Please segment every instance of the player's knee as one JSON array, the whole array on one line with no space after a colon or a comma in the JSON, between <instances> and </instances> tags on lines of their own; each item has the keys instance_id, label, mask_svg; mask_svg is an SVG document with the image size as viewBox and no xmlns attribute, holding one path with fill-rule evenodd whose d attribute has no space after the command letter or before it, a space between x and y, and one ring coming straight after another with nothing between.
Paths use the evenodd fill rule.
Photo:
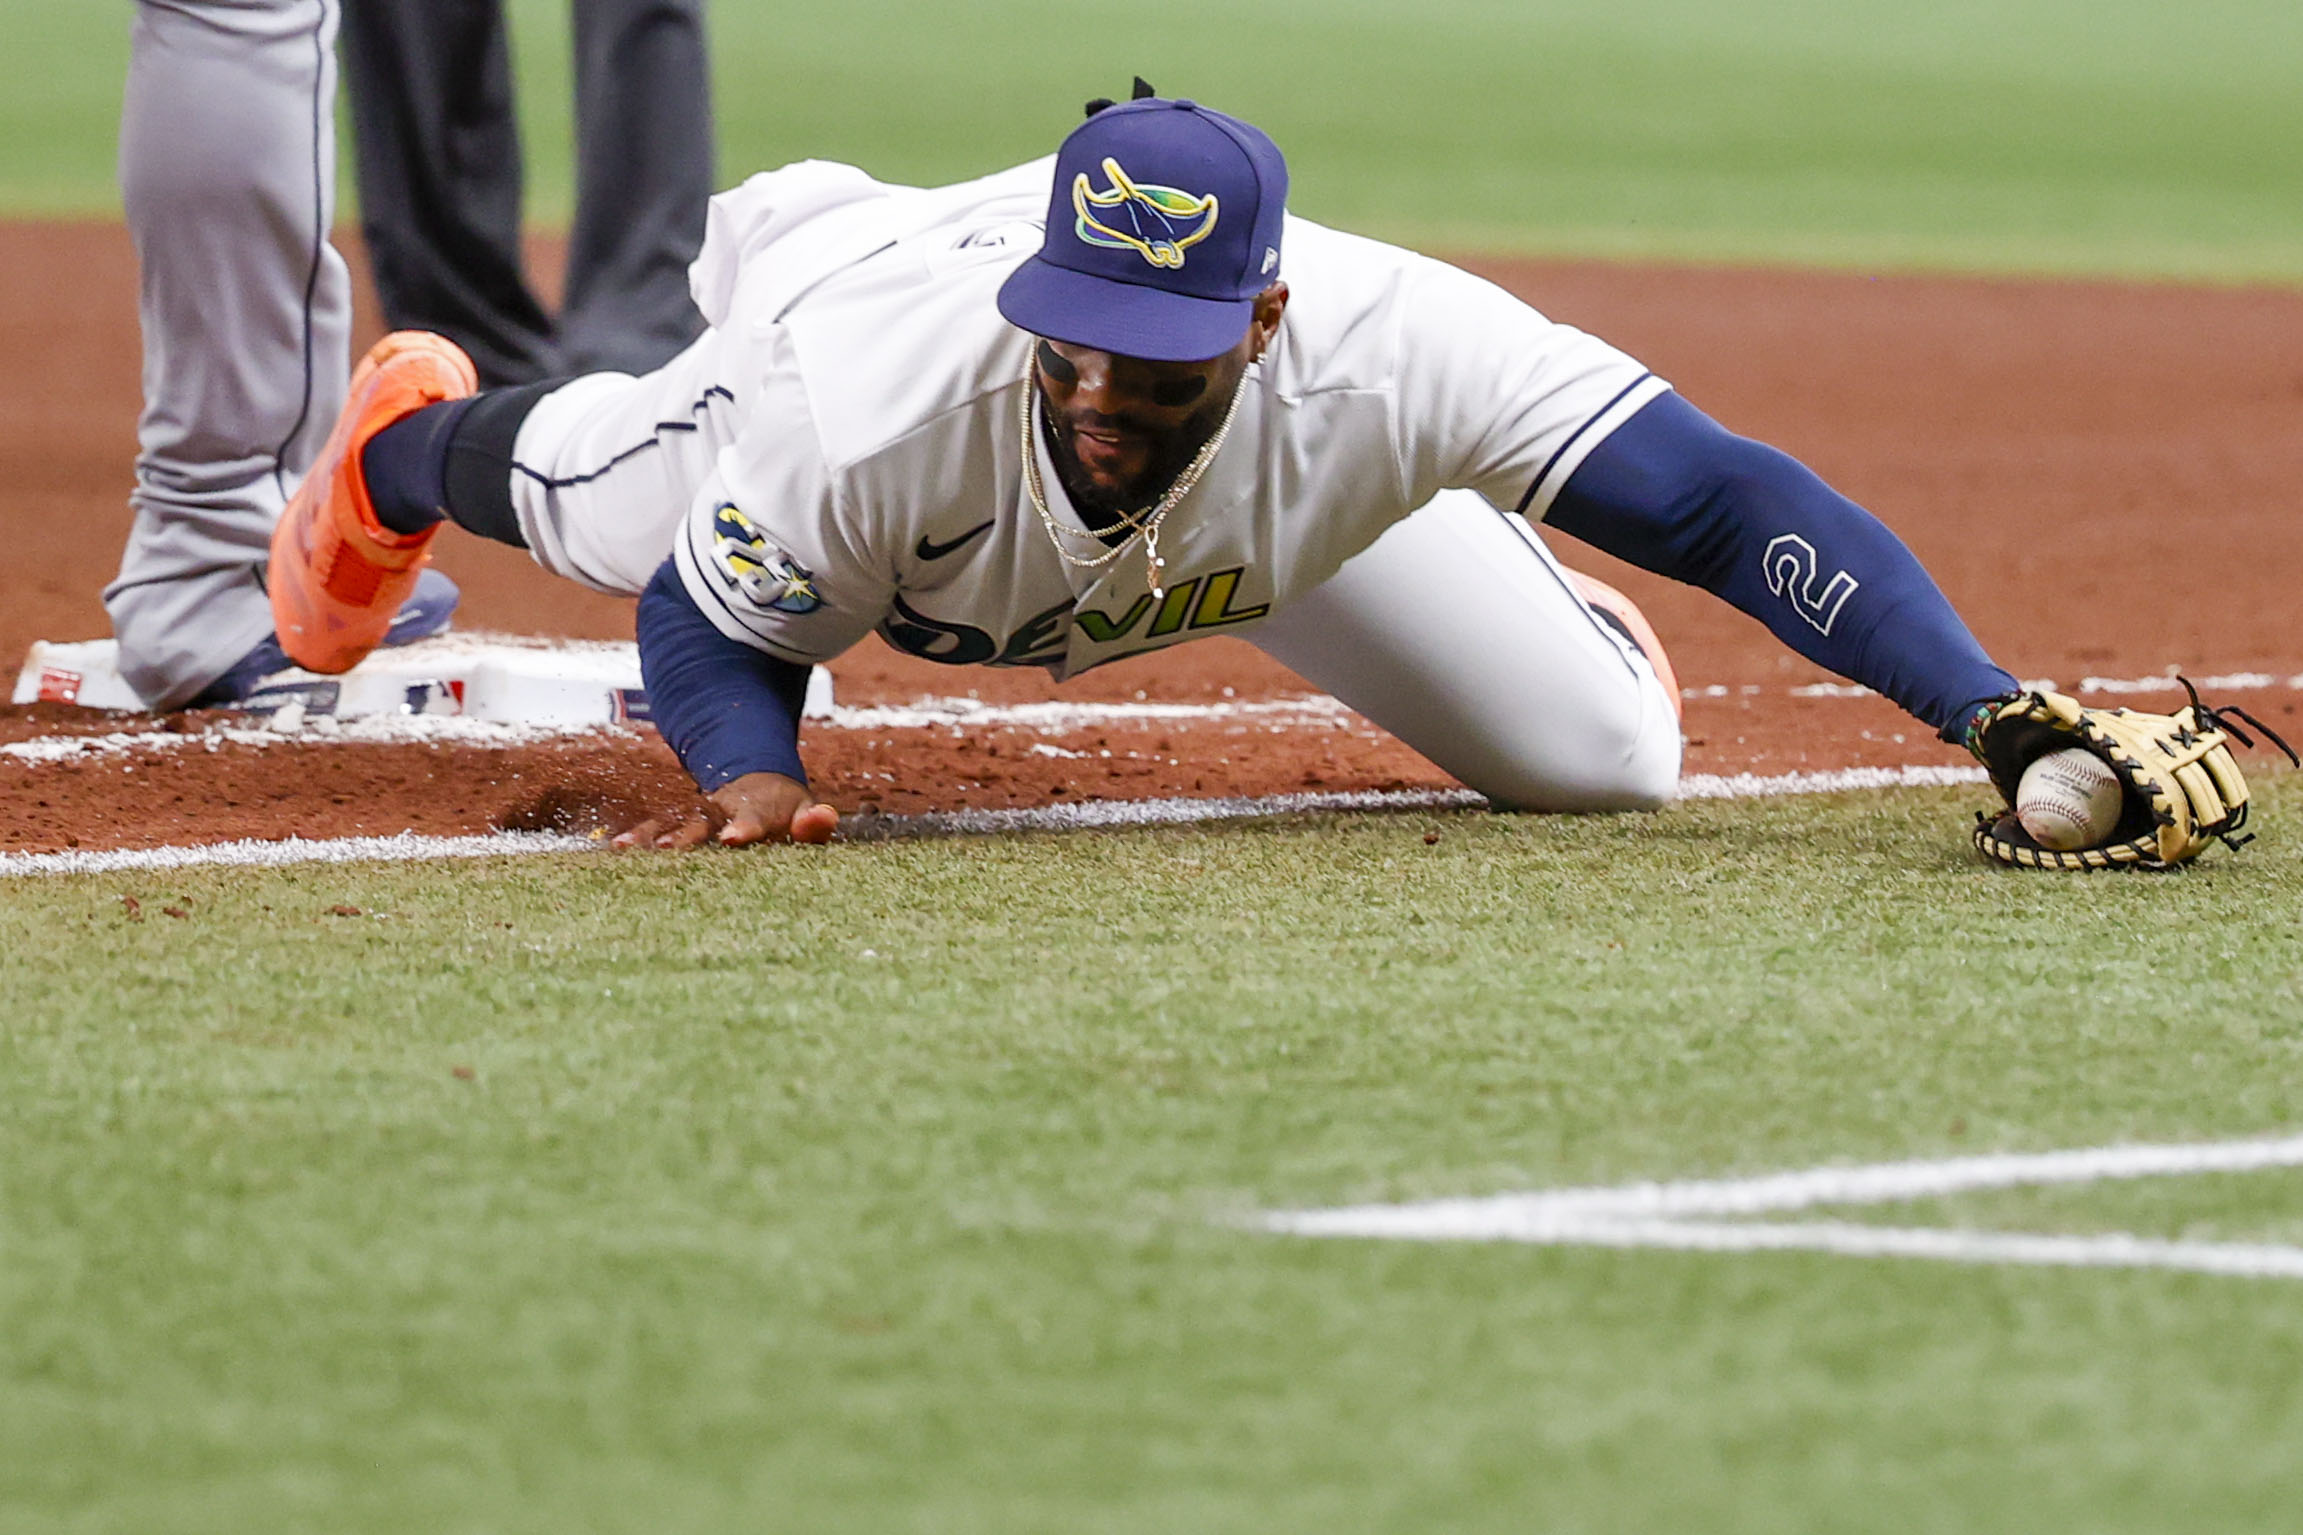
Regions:
<instances>
[{"instance_id":1,"label":"player's knee","mask_svg":"<svg viewBox=\"0 0 2303 1535\"><path fill-rule=\"evenodd\" d=\"M1665 728L1652 730L1635 747L1614 785L1621 801L1611 809L1654 811L1676 797L1681 765L1680 737L1675 722L1665 721Z\"/></svg>"},{"instance_id":2,"label":"player's knee","mask_svg":"<svg viewBox=\"0 0 2303 1535\"><path fill-rule=\"evenodd\" d=\"M1676 796L1682 759L1682 738L1677 700L1667 695L1664 685L1651 676L1642 679L1636 718L1625 721L1619 728L1614 743L1622 753L1612 779L1622 803L1613 808L1654 811Z\"/></svg>"},{"instance_id":3,"label":"player's knee","mask_svg":"<svg viewBox=\"0 0 2303 1535\"><path fill-rule=\"evenodd\" d=\"M1580 813L1652 811L1671 801L1676 792L1681 762L1681 739L1676 715L1655 683L1643 680L1642 688L1609 706L1591 710L1570 732L1550 728L1471 784L1504 809Z\"/></svg>"},{"instance_id":4,"label":"player's knee","mask_svg":"<svg viewBox=\"0 0 2303 1535\"><path fill-rule=\"evenodd\" d=\"M1588 764L1576 773L1555 775L1542 782L1524 786L1523 792L1498 801L1503 808L1578 813L1613 813L1657 810L1675 798L1679 773L1679 756L1675 742L1667 749L1655 743L1642 743L1637 749L1612 761Z\"/></svg>"}]
</instances>

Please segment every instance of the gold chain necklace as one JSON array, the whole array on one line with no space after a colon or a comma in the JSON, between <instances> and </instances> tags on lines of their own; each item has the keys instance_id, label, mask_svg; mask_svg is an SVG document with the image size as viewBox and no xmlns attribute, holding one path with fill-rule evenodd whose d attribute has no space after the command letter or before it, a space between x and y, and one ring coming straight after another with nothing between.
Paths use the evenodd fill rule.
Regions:
<instances>
[{"instance_id":1,"label":"gold chain necklace","mask_svg":"<svg viewBox=\"0 0 2303 1535\"><path fill-rule=\"evenodd\" d=\"M1219 428L1149 511L1119 514L1116 525L1129 533L1119 544L1106 546L1096 556L1079 557L1064 546L1064 535L1092 538L1096 535L1066 527L1054 517L1046 502L1033 431L1033 413L1038 394L1033 361L1027 360L1020 414L1020 432L1026 488L1031 501L1057 555L1070 566L1083 569L1098 569L1121 556L1140 534L1146 542L1147 580L1154 601L1164 598L1164 562L1157 551L1158 534L1166 517L1196 485L1226 438L1244 395L1245 374L1238 382Z\"/></svg>"}]
</instances>

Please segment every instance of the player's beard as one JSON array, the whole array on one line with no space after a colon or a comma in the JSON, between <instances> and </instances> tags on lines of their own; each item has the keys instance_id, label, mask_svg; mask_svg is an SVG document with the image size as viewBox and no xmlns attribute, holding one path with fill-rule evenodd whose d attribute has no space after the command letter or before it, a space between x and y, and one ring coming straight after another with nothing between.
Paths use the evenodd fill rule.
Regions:
<instances>
[{"instance_id":1,"label":"player's beard","mask_svg":"<svg viewBox=\"0 0 2303 1535\"><path fill-rule=\"evenodd\" d=\"M1067 497L1087 527L1099 532L1118 524L1125 516L1149 508L1169 488L1221 426L1239 382L1236 378L1229 389L1211 389L1199 407L1178 426L1163 429L1125 416L1109 416L1099 412L1083 412L1076 422L1049 407L1043 392L1040 402L1051 460ZM1089 475L1077 453L1077 431L1081 427L1112 427L1136 433L1147 440L1149 452L1146 468L1121 482L1109 485Z\"/></svg>"}]
</instances>

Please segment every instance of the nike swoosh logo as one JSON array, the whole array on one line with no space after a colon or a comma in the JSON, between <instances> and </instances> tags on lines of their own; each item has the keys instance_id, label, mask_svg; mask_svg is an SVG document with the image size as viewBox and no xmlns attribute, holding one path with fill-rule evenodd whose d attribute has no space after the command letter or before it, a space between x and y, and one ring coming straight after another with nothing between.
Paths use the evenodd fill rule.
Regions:
<instances>
[{"instance_id":1,"label":"nike swoosh logo","mask_svg":"<svg viewBox=\"0 0 2303 1535\"><path fill-rule=\"evenodd\" d=\"M934 544L924 534L919 540L915 548L915 556L923 562L938 560L960 549L994 526L994 520L988 520L948 543Z\"/></svg>"}]
</instances>

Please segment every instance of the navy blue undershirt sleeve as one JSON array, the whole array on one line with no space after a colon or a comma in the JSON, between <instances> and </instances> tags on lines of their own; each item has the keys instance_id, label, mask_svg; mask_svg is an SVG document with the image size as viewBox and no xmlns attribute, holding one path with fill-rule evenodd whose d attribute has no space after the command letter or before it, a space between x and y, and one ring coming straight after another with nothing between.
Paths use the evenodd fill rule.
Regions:
<instances>
[{"instance_id":1,"label":"navy blue undershirt sleeve","mask_svg":"<svg viewBox=\"0 0 2303 1535\"><path fill-rule=\"evenodd\" d=\"M1727 431L1674 393L1658 397L1601 443L1567 481L1545 518L1546 523L1635 565L1709 590L1760 621L1796 652L1891 699L1938 731L1955 730L1975 701L2016 691L2015 678L1992 662L1909 549L1879 521L1787 454Z\"/></svg>"},{"instance_id":2,"label":"navy blue undershirt sleeve","mask_svg":"<svg viewBox=\"0 0 2303 1535\"><path fill-rule=\"evenodd\" d=\"M810 668L763 653L722 634L693 602L670 559L663 562L637 604L636 630L643 678L656 728L706 794L747 773L772 772L806 783L796 742Z\"/></svg>"}]
</instances>

